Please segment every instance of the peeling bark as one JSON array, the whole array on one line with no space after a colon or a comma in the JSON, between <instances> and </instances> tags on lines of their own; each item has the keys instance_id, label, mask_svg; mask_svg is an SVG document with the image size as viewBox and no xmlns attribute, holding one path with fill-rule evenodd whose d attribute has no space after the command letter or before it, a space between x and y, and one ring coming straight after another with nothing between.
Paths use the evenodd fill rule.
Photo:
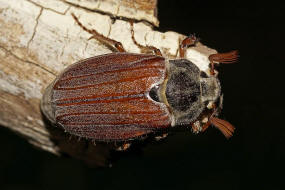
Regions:
<instances>
[{"instance_id":1,"label":"peeling bark","mask_svg":"<svg viewBox=\"0 0 285 190\"><path fill-rule=\"evenodd\" d=\"M40 100L45 89L66 66L85 58L112 52L106 46L95 40L88 40L91 35L80 28L71 17L71 13L75 14L86 27L93 29L104 35L121 42L128 52L140 52L139 48L132 42L129 22L126 20L131 19L136 21L134 28L136 40L143 45L151 45L160 49L164 56L172 58L177 56L179 43L185 36L172 32L161 33L153 30L150 24L159 25L156 16L156 0L131 1L127 0L118 1L110 0L93 1L89 0L52 0L48 1L42 0L0 0L0 103L1 107L0 114L0 124L20 134L32 144L43 150L56 154L66 153L74 157L96 165L104 165L110 149L114 145L104 144L95 144L84 140L80 141L76 138L64 133L60 129L49 126L47 122L43 120L39 107ZM187 58L194 62L203 70L208 71L208 55L217 52L199 43L196 48L189 48L187 52Z\"/></svg>"}]
</instances>

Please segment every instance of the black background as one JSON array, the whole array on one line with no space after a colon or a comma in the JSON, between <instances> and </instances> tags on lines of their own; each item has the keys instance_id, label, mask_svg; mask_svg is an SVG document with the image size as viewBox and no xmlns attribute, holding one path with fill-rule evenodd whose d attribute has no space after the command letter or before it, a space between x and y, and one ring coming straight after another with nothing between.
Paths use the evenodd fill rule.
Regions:
<instances>
[{"instance_id":1,"label":"black background","mask_svg":"<svg viewBox=\"0 0 285 190\"><path fill-rule=\"evenodd\" d=\"M284 177L284 149L285 145L284 134L284 125L280 118L284 116L282 107L283 101L284 46L282 26L284 22L281 18L284 14L284 7L274 1L265 2L255 1L244 2L235 0L222 2L201 0L181 1L173 1L159 0L159 9L160 31L172 30L186 35L194 33L201 38L201 42L221 52L225 52L236 49L240 51L240 58L238 63L230 65L223 65L218 68L224 94L224 106L222 118L226 119L236 126L236 132L230 140L226 140L218 130L211 128L201 135L194 135L190 132L182 133L176 133L160 143L149 144L140 150L134 150L121 156L114 164L112 168L90 168L80 161L65 157L59 158L48 153L35 149L24 140L4 128L0 127L0 189L101 189L179 189L258 189L282 189L282 181Z\"/></svg>"}]
</instances>

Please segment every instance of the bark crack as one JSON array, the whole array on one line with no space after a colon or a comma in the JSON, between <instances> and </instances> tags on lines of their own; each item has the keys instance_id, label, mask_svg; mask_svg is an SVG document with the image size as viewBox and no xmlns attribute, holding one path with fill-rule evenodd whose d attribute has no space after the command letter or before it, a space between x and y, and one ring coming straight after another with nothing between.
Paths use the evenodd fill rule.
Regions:
<instances>
[{"instance_id":1,"label":"bark crack","mask_svg":"<svg viewBox=\"0 0 285 190\"><path fill-rule=\"evenodd\" d=\"M39 19L42 14L43 10L43 8L41 8L39 14L36 18L36 23L34 27L32 36L30 40L28 41L27 45L27 49L29 49L30 44L34 38L34 37L36 33L37 28Z\"/></svg>"},{"instance_id":2,"label":"bark crack","mask_svg":"<svg viewBox=\"0 0 285 190\"><path fill-rule=\"evenodd\" d=\"M98 4L97 8L99 9L101 5L101 1L99 1Z\"/></svg>"},{"instance_id":3,"label":"bark crack","mask_svg":"<svg viewBox=\"0 0 285 190\"><path fill-rule=\"evenodd\" d=\"M40 68L41 69L53 75L54 76L56 76L56 74L44 67L37 63L27 60L23 59L12 53L12 51L5 48L6 47L0 46L0 48L6 52L8 54L12 56L20 61L28 63Z\"/></svg>"},{"instance_id":4,"label":"bark crack","mask_svg":"<svg viewBox=\"0 0 285 190\"><path fill-rule=\"evenodd\" d=\"M35 5L36 6L46 10L49 10L58 14L62 15L66 15L66 14L69 10L71 7L69 4L68 6L64 12L63 13L53 9L47 7L43 7L43 6L31 0L25 0Z\"/></svg>"},{"instance_id":5,"label":"bark crack","mask_svg":"<svg viewBox=\"0 0 285 190\"><path fill-rule=\"evenodd\" d=\"M120 10L120 4L119 4L116 11L116 14L117 16Z\"/></svg>"},{"instance_id":6,"label":"bark crack","mask_svg":"<svg viewBox=\"0 0 285 190\"><path fill-rule=\"evenodd\" d=\"M70 6L71 6L82 9L89 12L94 12L99 14L108 16L112 19L127 21L129 22L131 20L135 23L142 22L143 22L153 27L155 25L149 21L145 19L138 19L134 18L130 19L130 18L122 16L118 16L113 14L109 12L105 12L101 10L100 11L97 7L97 9L92 9L85 7L79 5L71 2L68 2L64 0L59 0L69 5ZM118 12L120 8L120 5L119 5L117 10ZM119 12L115 13L117 14Z\"/></svg>"}]
</instances>

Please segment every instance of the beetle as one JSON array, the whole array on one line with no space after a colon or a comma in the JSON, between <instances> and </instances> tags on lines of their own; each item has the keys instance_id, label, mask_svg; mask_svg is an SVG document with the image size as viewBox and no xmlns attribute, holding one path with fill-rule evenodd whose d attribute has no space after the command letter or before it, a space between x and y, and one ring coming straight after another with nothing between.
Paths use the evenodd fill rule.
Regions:
<instances>
[{"instance_id":1,"label":"beetle","mask_svg":"<svg viewBox=\"0 0 285 190\"><path fill-rule=\"evenodd\" d=\"M170 59L163 57L159 49L152 46L143 46L136 41L134 37L133 23L131 22L132 41L143 50L151 50L155 54L138 54L126 52L121 43L100 34L95 30L87 29L73 13L72 15L77 24L84 30L92 34L92 38L113 46L118 52L97 56L82 60L66 68L47 88L41 102L41 109L45 116L54 124L61 127L70 134L98 141L124 142L141 138L149 134L155 134L179 126L191 127L194 133L204 132L211 124L217 128L228 138L232 136L235 128L227 121L217 118L218 113L221 108L222 101L221 86L214 69L214 63L234 63L238 57L237 51L226 53L218 53L209 56L210 68L209 74L202 71L193 63L185 58L185 52L187 48L196 44L198 40L194 35L190 35L182 41L179 47L179 57L175 59Z\"/></svg>"}]
</instances>

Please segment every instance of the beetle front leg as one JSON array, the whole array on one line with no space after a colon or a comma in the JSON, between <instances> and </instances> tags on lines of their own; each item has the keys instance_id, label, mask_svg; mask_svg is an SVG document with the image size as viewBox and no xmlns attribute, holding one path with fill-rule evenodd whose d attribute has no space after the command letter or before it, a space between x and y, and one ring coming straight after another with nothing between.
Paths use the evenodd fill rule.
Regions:
<instances>
[{"instance_id":1,"label":"beetle front leg","mask_svg":"<svg viewBox=\"0 0 285 190\"><path fill-rule=\"evenodd\" d=\"M191 35L187 37L181 42L181 43L179 47L179 54L180 58L185 58L185 53L188 47L194 45L198 42L198 38L195 37L195 35Z\"/></svg>"},{"instance_id":2,"label":"beetle front leg","mask_svg":"<svg viewBox=\"0 0 285 190\"><path fill-rule=\"evenodd\" d=\"M214 64L217 63L225 63L223 64L233 63L237 61L238 57L238 51L234 50L236 51L232 51L227 53L219 53L210 55L208 58L210 62L211 66L211 70L210 71L211 75L214 75L215 74L214 69Z\"/></svg>"},{"instance_id":3,"label":"beetle front leg","mask_svg":"<svg viewBox=\"0 0 285 190\"><path fill-rule=\"evenodd\" d=\"M101 34L99 34L96 30L92 29L92 30L85 27L73 13L71 13L72 16L78 25L84 30L93 35L93 36L90 37L89 40L94 38L95 39L101 41L101 42L110 46L116 49L117 51L122 52L126 52L121 43L112 39L106 37Z\"/></svg>"}]
</instances>

